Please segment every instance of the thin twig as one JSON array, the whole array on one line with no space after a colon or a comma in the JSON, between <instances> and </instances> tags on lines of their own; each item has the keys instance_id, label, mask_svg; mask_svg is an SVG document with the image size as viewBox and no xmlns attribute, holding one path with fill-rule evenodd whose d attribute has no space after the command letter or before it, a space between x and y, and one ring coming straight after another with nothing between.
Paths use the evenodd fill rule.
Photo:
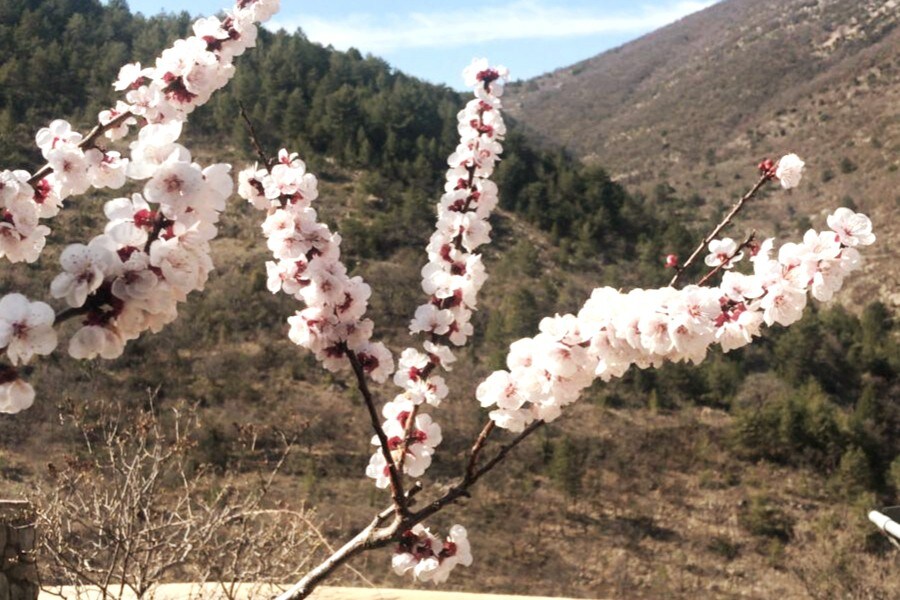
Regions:
<instances>
[{"instance_id":1,"label":"thin twig","mask_svg":"<svg viewBox=\"0 0 900 600\"><path fill-rule=\"evenodd\" d=\"M764 185L767 182L771 180L771 174L764 173L750 191L743 196L726 216L716 227L712 232L705 237L685 263L676 269L676 272L668 286L674 287L679 281L681 277L686 271L696 260L711 241L715 239L732 221L741 211L749 200L753 198Z\"/></svg>"},{"instance_id":2,"label":"thin twig","mask_svg":"<svg viewBox=\"0 0 900 600\"><path fill-rule=\"evenodd\" d=\"M301 600L307 598L322 581L328 577L337 569L351 559L365 551L387 546L397 539L401 531L406 531L402 527L403 521L397 517L389 527L382 529L378 529L385 520L395 513L395 507L391 506L377 514L369 524L348 542L317 567L311 571L296 584L278 596L276 600ZM421 484L416 483L404 497L406 504L410 503L415 495L422 489Z\"/></svg>"},{"instance_id":3,"label":"thin twig","mask_svg":"<svg viewBox=\"0 0 900 600\"><path fill-rule=\"evenodd\" d=\"M156 222L154 223L154 227L148 238L144 248L144 253L149 255L151 250L152 244L159 239L163 231L173 223L167 219L161 214L156 215Z\"/></svg>"},{"instance_id":4,"label":"thin twig","mask_svg":"<svg viewBox=\"0 0 900 600\"><path fill-rule=\"evenodd\" d=\"M251 143L258 157L259 157L267 171L271 171L273 163L264 150L260 142L255 128L247 112L243 103L239 101L240 113L248 128Z\"/></svg>"},{"instance_id":5,"label":"thin twig","mask_svg":"<svg viewBox=\"0 0 900 600\"><path fill-rule=\"evenodd\" d=\"M355 352L345 347L344 351L356 376L358 387L363 397L371 419L372 426L379 441L380 447L388 467L392 499L396 513L401 516L406 514L406 503L401 479L395 462L389 447L389 443L376 409L374 398L368 386L364 370Z\"/></svg>"},{"instance_id":6,"label":"thin twig","mask_svg":"<svg viewBox=\"0 0 900 600\"><path fill-rule=\"evenodd\" d=\"M466 478L459 484L451 488L443 496L412 515L408 522L410 526L417 524L443 509L448 505L456 502L461 498L469 496L469 490L475 483L492 470L505 459L508 454L532 434L546 424L544 421L535 421L510 442L501 447L497 454L482 467L474 471L471 478Z\"/></svg>"},{"instance_id":7,"label":"thin twig","mask_svg":"<svg viewBox=\"0 0 900 600\"><path fill-rule=\"evenodd\" d=\"M408 416L404 429L404 433L399 450L400 454L397 460L397 467L398 473L402 474L412 432L415 426L415 421L418 415L420 405L414 405Z\"/></svg>"},{"instance_id":8,"label":"thin twig","mask_svg":"<svg viewBox=\"0 0 900 600\"><path fill-rule=\"evenodd\" d=\"M486 443L495 428L495 421L489 420L479 435L471 450L470 458L466 470L464 481L472 481L477 465L478 458Z\"/></svg>"},{"instance_id":9,"label":"thin twig","mask_svg":"<svg viewBox=\"0 0 900 600\"><path fill-rule=\"evenodd\" d=\"M78 144L78 148L85 150L93 148L96 141L99 137L108 131L119 127L122 123L135 115L129 111L119 115L105 125L99 124ZM50 165L46 164L37 171L28 181L29 185L33 185L39 182L53 171Z\"/></svg>"},{"instance_id":10,"label":"thin twig","mask_svg":"<svg viewBox=\"0 0 900 600\"><path fill-rule=\"evenodd\" d=\"M397 462L397 468L398 472L402 477L403 471L403 466L405 462L407 452L412 432L415 427L415 421L421 406L414 404L404 428L404 434L399 449L400 453ZM430 362L421 372L418 377L423 381L427 381L431 374L437 366L434 362Z\"/></svg>"}]
</instances>

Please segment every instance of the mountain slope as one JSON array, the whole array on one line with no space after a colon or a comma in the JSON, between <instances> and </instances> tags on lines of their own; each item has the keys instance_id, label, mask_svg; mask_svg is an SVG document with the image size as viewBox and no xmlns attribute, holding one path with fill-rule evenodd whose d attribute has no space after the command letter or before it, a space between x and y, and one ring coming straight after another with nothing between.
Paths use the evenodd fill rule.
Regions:
<instances>
[{"instance_id":1,"label":"mountain slope","mask_svg":"<svg viewBox=\"0 0 900 600\"><path fill-rule=\"evenodd\" d=\"M900 426L900 347L891 342L900 328L878 304L856 317L840 309L815 311L789 330L774 327L752 346L726 355L716 352L702 365L670 364L652 371L632 371L620 381L592 388L564 418L524 445L465 505L433 521L438 529L459 521L471 529L476 564L447 584L447 589L619 598L776 597L898 597L899 582L887 557L888 543L866 522L864 510L896 497L900 479L897 432ZM270 254L260 239L258 214L239 201L224 214L214 252L217 270L203 293L193 297L165 333L136 340L117 361L77 363L64 358L36 361L29 377L41 394L35 407L19 416L0 415L0 495L42 497L35 487L79 452L79 436L59 420L58 403L79 408L110 400L129 414L152 394L160 410L195 404L203 421L190 460L255 482L267 467L244 456L241 439L249 431L266 459L276 455L281 433L299 438L273 489L273 500L317 507L326 537L337 544L387 500L361 477L372 450L367 416L346 377L327 373L287 339L285 319L299 308L291 298L266 293L265 262ZM343 255L354 272L372 282L371 312L378 336L399 351L409 342L408 319L422 299L419 276L447 155L454 148L460 95L398 74L378 59L321 48L298 35L264 33L257 48L243 56L233 82L190 120L188 143L200 163L225 158L239 164L255 160L235 113L237 99L247 106L267 147L298 147L321 183L317 211L344 235ZM665 280L660 255L696 238L681 227L678 216L628 194L597 166L583 168L559 152L540 152L512 123L497 177L503 199L484 258L490 277L479 299L475 337L446 379L454 394L436 414L446 434L419 501L426 502L452 483L486 415L474 399L474 387L504 358L510 341L534 333L543 315L577 310L595 285L657 285ZM0 8L0 147L0 165L34 164L32 135L49 118L66 115L84 129L122 61L152 57L164 43L187 30L185 17L136 18L117 0L8 0ZM62 246L102 231L102 196L81 198L55 221L52 245L39 267L0 266L0 295L13 288L44 299ZM375 581L392 587L409 583L390 575L388 550L354 564ZM59 65L76 64L81 56L110 58L67 73L64 87L51 87ZM392 397L397 390L388 385L373 389L380 399ZM493 439L492 452L512 436Z\"/></svg>"},{"instance_id":2,"label":"mountain slope","mask_svg":"<svg viewBox=\"0 0 900 600\"><path fill-rule=\"evenodd\" d=\"M702 200L714 200L713 209L749 188L756 160L795 151L808 161L807 183L790 196L763 200L756 212L763 232L773 232L772 222L787 224L786 231L806 226L806 218L821 218L821 211L844 203L872 213L882 241L869 269L867 289L875 288L900 307L894 245L900 230L897 188L900 179L900 4L896 0L727 0L622 47L509 89L508 110L548 143L567 147L590 163L603 164L617 180L648 192L667 182L682 197L698 194ZM860 298L859 288L849 297Z\"/></svg>"}]
</instances>

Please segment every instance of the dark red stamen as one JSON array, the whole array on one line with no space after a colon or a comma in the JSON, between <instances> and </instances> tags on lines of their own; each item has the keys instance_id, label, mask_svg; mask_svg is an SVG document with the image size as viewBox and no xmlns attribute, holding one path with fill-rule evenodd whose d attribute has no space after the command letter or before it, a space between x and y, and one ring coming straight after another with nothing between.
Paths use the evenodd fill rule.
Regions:
<instances>
[{"instance_id":1,"label":"dark red stamen","mask_svg":"<svg viewBox=\"0 0 900 600\"><path fill-rule=\"evenodd\" d=\"M38 204L43 204L48 197L52 189L48 180L45 177L35 184L34 189L34 201Z\"/></svg>"},{"instance_id":2,"label":"dark red stamen","mask_svg":"<svg viewBox=\"0 0 900 600\"><path fill-rule=\"evenodd\" d=\"M123 263L128 261L133 254L138 251L138 248L131 246L127 246L117 250L117 253Z\"/></svg>"}]
</instances>

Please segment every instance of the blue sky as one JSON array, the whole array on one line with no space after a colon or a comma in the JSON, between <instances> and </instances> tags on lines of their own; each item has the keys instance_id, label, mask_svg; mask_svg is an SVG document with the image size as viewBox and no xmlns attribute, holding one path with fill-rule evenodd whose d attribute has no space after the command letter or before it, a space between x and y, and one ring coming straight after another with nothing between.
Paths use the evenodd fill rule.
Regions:
<instances>
[{"instance_id":1,"label":"blue sky","mask_svg":"<svg viewBox=\"0 0 900 600\"><path fill-rule=\"evenodd\" d=\"M284 28L291 31L301 28L311 40L343 50L352 47L383 58L396 68L426 80L459 88L462 84L460 72L475 57L487 57L494 63L509 66L513 79L527 79L579 61L621 44L712 4L714 0L503 0L493 2L462 0L451 2L389 2L381 0L331 0L316 2L282 0L282 10L268 26L273 29ZM149 14L186 9L197 15L212 15L229 4L229 0L194 0L189 3L173 0L128 0L132 10Z\"/></svg>"}]
</instances>

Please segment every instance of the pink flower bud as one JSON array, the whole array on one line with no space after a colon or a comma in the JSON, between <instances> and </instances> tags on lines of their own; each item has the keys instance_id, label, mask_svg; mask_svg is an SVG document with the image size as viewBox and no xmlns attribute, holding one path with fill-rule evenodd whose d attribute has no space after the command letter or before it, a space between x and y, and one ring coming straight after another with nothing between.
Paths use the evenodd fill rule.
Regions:
<instances>
[{"instance_id":1,"label":"pink flower bud","mask_svg":"<svg viewBox=\"0 0 900 600\"><path fill-rule=\"evenodd\" d=\"M678 266L678 262L679 260L677 254L669 254L666 256L665 267L668 268L674 268Z\"/></svg>"}]
</instances>

